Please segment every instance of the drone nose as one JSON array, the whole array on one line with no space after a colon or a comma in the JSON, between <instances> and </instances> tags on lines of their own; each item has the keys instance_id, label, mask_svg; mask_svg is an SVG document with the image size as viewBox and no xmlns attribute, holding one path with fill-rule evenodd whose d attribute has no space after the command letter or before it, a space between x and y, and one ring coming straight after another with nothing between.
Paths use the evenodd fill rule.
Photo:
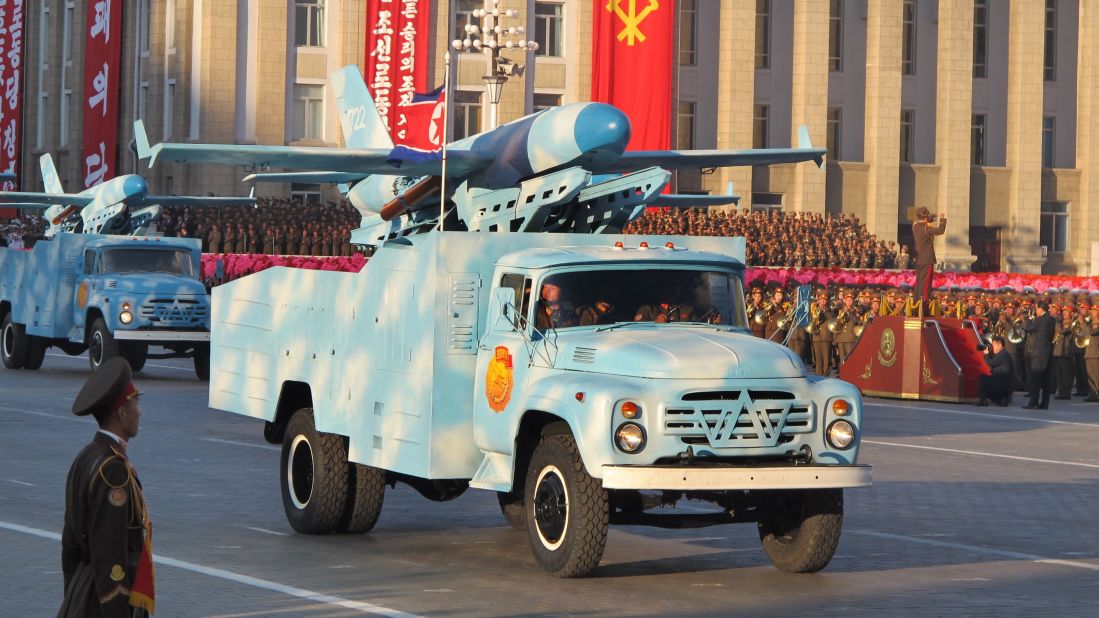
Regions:
<instances>
[{"instance_id":1,"label":"drone nose","mask_svg":"<svg viewBox=\"0 0 1099 618\"><path fill-rule=\"evenodd\" d=\"M136 205L143 201L147 191L147 183L143 177L135 175L129 175L123 183L124 201L129 205Z\"/></svg>"},{"instance_id":2,"label":"drone nose","mask_svg":"<svg viewBox=\"0 0 1099 618\"><path fill-rule=\"evenodd\" d=\"M588 105L578 116L575 125L575 136L577 144L582 152L589 153L601 157L620 157L629 142L631 129L629 119L620 109L606 104L596 103Z\"/></svg>"}]
</instances>

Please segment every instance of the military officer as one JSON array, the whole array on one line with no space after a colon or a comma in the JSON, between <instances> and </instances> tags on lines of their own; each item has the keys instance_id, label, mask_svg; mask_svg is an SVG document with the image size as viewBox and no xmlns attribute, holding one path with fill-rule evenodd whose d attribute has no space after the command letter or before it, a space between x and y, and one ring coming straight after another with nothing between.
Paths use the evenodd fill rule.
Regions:
<instances>
[{"instance_id":1,"label":"military officer","mask_svg":"<svg viewBox=\"0 0 1099 618\"><path fill-rule=\"evenodd\" d=\"M822 289L817 295L815 304L810 308L810 326L815 329L811 337L813 362L816 373L822 376L828 376L831 370L832 334L825 326L827 322L832 316L831 310L828 306L828 293Z\"/></svg>"},{"instance_id":2,"label":"military officer","mask_svg":"<svg viewBox=\"0 0 1099 618\"><path fill-rule=\"evenodd\" d=\"M856 341L855 328L859 319L858 309L854 305L854 295L852 291L848 290L843 293L843 305L837 313L837 320L843 320L839 325L839 330L835 335L834 339L836 346L837 357L841 365L852 350Z\"/></svg>"},{"instance_id":3,"label":"military officer","mask_svg":"<svg viewBox=\"0 0 1099 618\"><path fill-rule=\"evenodd\" d=\"M538 305L535 324L539 330L546 330L552 328L563 328L577 326L579 322L579 317L571 301L562 298L562 292L559 285L547 282L542 284L541 293L541 299Z\"/></svg>"},{"instance_id":4,"label":"military officer","mask_svg":"<svg viewBox=\"0 0 1099 618\"><path fill-rule=\"evenodd\" d=\"M776 285L772 290L770 302L772 308L768 315L764 328L764 337L774 341L781 342L785 340L786 331L779 328L779 323L790 314L790 303L784 300L785 290L780 286Z\"/></svg>"},{"instance_id":5,"label":"military officer","mask_svg":"<svg viewBox=\"0 0 1099 618\"><path fill-rule=\"evenodd\" d=\"M93 415L100 428L91 441L77 456L70 469L66 484L66 506L62 539L62 561L65 589L59 616L71 618L93 616L116 617L144 616L154 610L154 588L150 542L151 527L141 485L127 455L127 443L138 434L141 411L129 364L119 356L105 363L91 375L75 399L72 410L76 416Z\"/></svg>"}]
</instances>

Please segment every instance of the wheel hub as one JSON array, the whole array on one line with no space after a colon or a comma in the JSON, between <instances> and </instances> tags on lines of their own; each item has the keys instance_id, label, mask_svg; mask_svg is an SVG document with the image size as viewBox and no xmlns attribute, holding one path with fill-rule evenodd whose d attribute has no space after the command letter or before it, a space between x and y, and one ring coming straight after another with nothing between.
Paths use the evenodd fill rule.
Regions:
<instances>
[{"instance_id":1,"label":"wheel hub","mask_svg":"<svg viewBox=\"0 0 1099 618\"><path fill-rule=\"evenodd\" d=\"M96 366L101 365L103 360L102 358L103 346L102 335L98 332L94 332L89 347L89 354L92 361Z\"/></svg>"},{"instance_id":2,"label":"wheel hub","mask_svg":"<svg viewBox=\"0 0 1099 618\"><path fill-rule=\"evenodd\" d=\"M14 329L12 324L10 322L4 325L2 336L2 352L5 357L10 357L13 355L14 345Z\"/></svg>"},{"instance_id":3,"label":"wheel hub","mask_svg":"<svg viewBox=\"0 0 1099 618\"><path fill-rule=\"evenodd\" d=\"M554 546L560 543L564 534L567 522L568 512L568 499L563 480L557 468L551 468L544 471L537 485L533 504L536 525L539 533L548 546Z\"/></svg>"},{"instance_id":4,"label":"wheel hub","mask_svg":"<svg viewBox=\"0 0 1099 618\"><path fill-rule=\"evenodd\" d=\"M291 499L295 506L300 509L305 508L311 497L314 479L314 465L311 447L305 436L299 435L294 438L290 448L289 459L287 467L288 487Z\"/></svg>"}]
</instances>

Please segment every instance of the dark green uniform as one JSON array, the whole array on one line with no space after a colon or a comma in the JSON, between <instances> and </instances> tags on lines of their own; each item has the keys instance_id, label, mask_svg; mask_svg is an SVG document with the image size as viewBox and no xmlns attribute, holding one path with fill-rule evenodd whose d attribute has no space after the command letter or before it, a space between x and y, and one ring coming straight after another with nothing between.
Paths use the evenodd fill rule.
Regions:
<instances>
[{"instance_id":1,"label":"dark green uniform","mask_svg":"<svg viewBox=\"0 0 1099 618\"><path fill-rule=\"evenodd\" d=\"M58 616L68 618L99 616L108 617L134 616L134 609L130 605L130 590L143 546L147 513L140 484L126 456L125 446L103 432L97 432L91 443L80 452L71 466L66 485L66 509L62 539L62 563L65 585L64 597Z\"/></svg>"}]
</instances>

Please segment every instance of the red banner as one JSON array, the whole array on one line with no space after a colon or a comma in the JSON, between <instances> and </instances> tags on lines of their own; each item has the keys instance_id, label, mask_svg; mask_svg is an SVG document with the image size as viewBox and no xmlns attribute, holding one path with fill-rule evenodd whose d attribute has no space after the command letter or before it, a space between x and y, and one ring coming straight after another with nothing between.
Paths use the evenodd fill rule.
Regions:
<instances>
[{"instance_id":1,"label":"red banner","mask_svg":"<svg viewBox=\"0 0 1099 618\"><path fill-rule=\"evenodd\" d=\"M0 86L2 94L0 101L0 171L18 174L20 170L19 163L21 148L22 116L22 88L23 30L25 23L24 0L0 0ZM18 186L17 180L6 180L0 186L5 191L15 190ZM16 213L14 209L0 209L0 216L13 217Z\"/></svg>"},{"instance_id":2,"label":"red banner","mask_svg":"<svg viewBox=\"0 0 1099 618\"><path fill-rule=\"evenodd\" d=\"M379 113L385 122L395 145L404 144L409 137L409 120L403 108L413 104L415 93L427 90L428 42L432 34L429 29L430 6L433 0L367 0L367 14L366 71L364 77Z\"/></svg>"},{"instance_id":3,"label":"red banner","mask_svg":"<svg viewBox=\"0 0 1099 618\"><path fill-rule=\"evenodd\" d=\"M670 148L672 109L672 89L675 19L675 0L594 0L593 37L593 69L592 100L617 106L631 119L631 139L628 150L657 150Z\"/></svg>"},{"instance_id":4,"label":"red banner","mask_svg":"<svg viewBox=\"0 0 1099 618\"><path fill-rule=\"evenodd\" d=\"M119 123L118 101L121 72L122 16L123 0L89 0L86 31L84 90L83 152L84 188L95 186L115 176L117 172L116 152Z\"/></svg>"}]
</instances>

